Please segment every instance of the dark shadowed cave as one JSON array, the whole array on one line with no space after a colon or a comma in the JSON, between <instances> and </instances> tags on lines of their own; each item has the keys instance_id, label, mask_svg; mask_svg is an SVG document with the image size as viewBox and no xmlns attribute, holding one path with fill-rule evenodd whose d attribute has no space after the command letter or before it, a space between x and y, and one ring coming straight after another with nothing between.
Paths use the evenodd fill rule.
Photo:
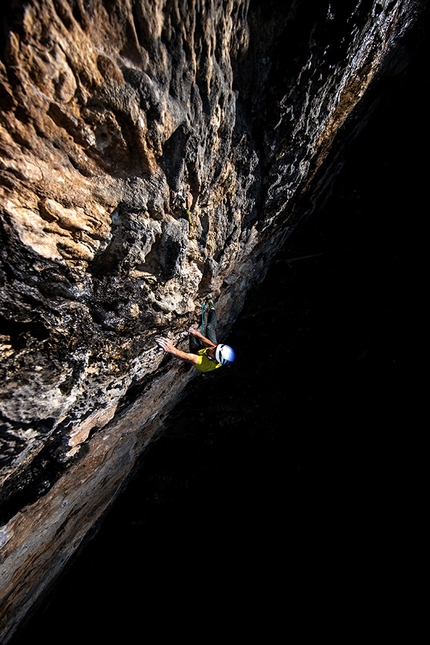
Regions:
<instances>
[{"instance_id":1,"label":"dark shadowed cave","mask_svg":"<svg viewBox=\"0 0 430 645\"><path fill-rule=\"evenodd\" d=\"M194 379L161 437L149 447L123 495L116 502L98 530L38 610L11 642L20 645L39 639L46 645L62 640L89 643L119 636L123 642L163 640L180 636L206 642L209 637L225 634L241 637L262 628L267 643L302 620L304 632L309 626L309 607L333 603L332 613L353 614L350 588L366 588L366 616L382 620L383 608L376 605L377 588L390 581L394 587L399 571L389 566L395 545L396 515L409 516L407 492L411 490L410 465L403 432L414 424L413 382L417 366L412 353L421 311L412 291L421 280L415 264L417 239L422 235L427 164L421 154L428 149L429 135L425 98L429 87L426 44L404 71L382 80L384 101L349 150L332 195L290 238L263 282L251 295L228 340L237 349L238 363L214 376Z\"/></svg>"}]
</instances>

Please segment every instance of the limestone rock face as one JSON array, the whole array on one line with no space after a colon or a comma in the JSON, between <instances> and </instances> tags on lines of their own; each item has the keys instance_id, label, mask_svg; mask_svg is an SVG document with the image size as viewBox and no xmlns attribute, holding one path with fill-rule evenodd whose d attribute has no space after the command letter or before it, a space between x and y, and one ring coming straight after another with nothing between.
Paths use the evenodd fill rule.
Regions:
<instances>
[{"instance_id":1,"label":"limestone rock face","mask_svg":"<svg viewBox=\"0 0 430 645\"><path fill-rule=\"evenodd\" d=\"M217 303L221 337L227 333L242 307L247 291L263 278L269 262L304 214L303 197L327 190L332 170L323 165L341 129L380 73L396 73L396 51L402 39L424 10L424 0L323 2L230 0L195 2L132 0L34 0L11 2L4 14L0 39L0 415L2 510L0 536L2 551L3 628L5 640L77 547L118 491L140 452L155 433L193 374L189 368L165 357L153 340L160 332L185 349L188 326L199 324L201 300L209 296ZM187 193L187 209L180 196Z\"/></svg>"}]
</instances>

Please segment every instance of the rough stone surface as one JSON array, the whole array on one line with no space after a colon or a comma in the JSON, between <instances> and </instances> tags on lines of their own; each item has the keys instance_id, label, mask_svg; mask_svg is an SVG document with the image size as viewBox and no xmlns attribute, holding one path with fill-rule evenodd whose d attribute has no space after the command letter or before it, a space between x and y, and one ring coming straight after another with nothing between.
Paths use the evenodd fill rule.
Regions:
<instances>
[{"instance_id":1,"label":"rough stone surface","mask_svg":"<svg viewBox=\"0 0 430 645\"><path fill-rule=\"evenodd\" d=\"M336 165L323 165L373 80L401 69L403 57L398 54L403 38L424 9L424 2L312 2L232 2L131 2L42 0L11 3L2 20L0 67L0 355L1 475L3 508L0 541L2 564L2 635L5 642L117 494L143 448L157 432L193 374L189 368L164 357L153 341L160 331L182 345L189 325L198 323L201 299L209 295L216 301L224 337L241 310L247 291L264 277L268 264L300 219L312 211L312 198L328 190ZM177 190L187 190L191 200L191 223L174 198Z\"/></svg>"}]
</instances>

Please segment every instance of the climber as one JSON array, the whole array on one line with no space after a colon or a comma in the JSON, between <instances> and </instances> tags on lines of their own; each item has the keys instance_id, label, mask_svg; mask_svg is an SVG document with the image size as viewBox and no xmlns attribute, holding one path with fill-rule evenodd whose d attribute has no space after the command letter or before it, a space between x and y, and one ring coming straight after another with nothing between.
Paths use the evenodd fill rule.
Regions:
<instances>
[{"instance_id":1,"label":"climber","mask_svg":"<svg viewBox=\"0 0 430 645\"><path fill-rule=\"evenodd\" d=\"M189 196L185 190L181 191L183 192L179 191L175 194L175 198L177 202L180 206L181 207L185 209L189 206L188 204Z\"/></svg>"},{"instance_id":2,"label":"climber","mask_svg":"<svg viewBox=\"0 0 430 645\"><path fill-rule=\"evenodd\" d=\"M189 207L189 195L184 191L180 192L180 191L175 194L175 201L178 206L186 215L190 225L192 228L194 225Z\"/></svg>"},{"instance_id":3,"label":"climber","mask_svg":"<svg viewBox=\"0 0 430 645\"><path fill-rule=\"evenodd\" d=\"M207 337L194 328L190 327L188 331L189 335L189 343L190 353L184 352L176 348L168 338L158 338L154 339L163 350L184 361L190 363L200 372L208 372L233 362L235 358L234 350L230 346L218 343L216 337L216 311L211 300L208 306Z\"/></svg>"}]
</instances>

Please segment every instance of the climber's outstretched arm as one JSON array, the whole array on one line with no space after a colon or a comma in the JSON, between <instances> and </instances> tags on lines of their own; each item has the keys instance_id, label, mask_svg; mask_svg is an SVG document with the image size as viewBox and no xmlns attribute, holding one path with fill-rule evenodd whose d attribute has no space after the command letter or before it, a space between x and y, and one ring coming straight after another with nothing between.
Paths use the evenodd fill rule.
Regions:
<instances>
[{"instance_id":1,"label":"climber's outstretched arm","mask_svg":"<svg viewBox=\"0 0 430 645\"><path fill-rule=\"evenodd\" d=\"M155 339L158 345L165 351L171 354L177 358L184 361L196 365L199 361L199 357L195 354L184 352L176 348L169 339L160 337Z\"/></svg>"}]
</instances>

